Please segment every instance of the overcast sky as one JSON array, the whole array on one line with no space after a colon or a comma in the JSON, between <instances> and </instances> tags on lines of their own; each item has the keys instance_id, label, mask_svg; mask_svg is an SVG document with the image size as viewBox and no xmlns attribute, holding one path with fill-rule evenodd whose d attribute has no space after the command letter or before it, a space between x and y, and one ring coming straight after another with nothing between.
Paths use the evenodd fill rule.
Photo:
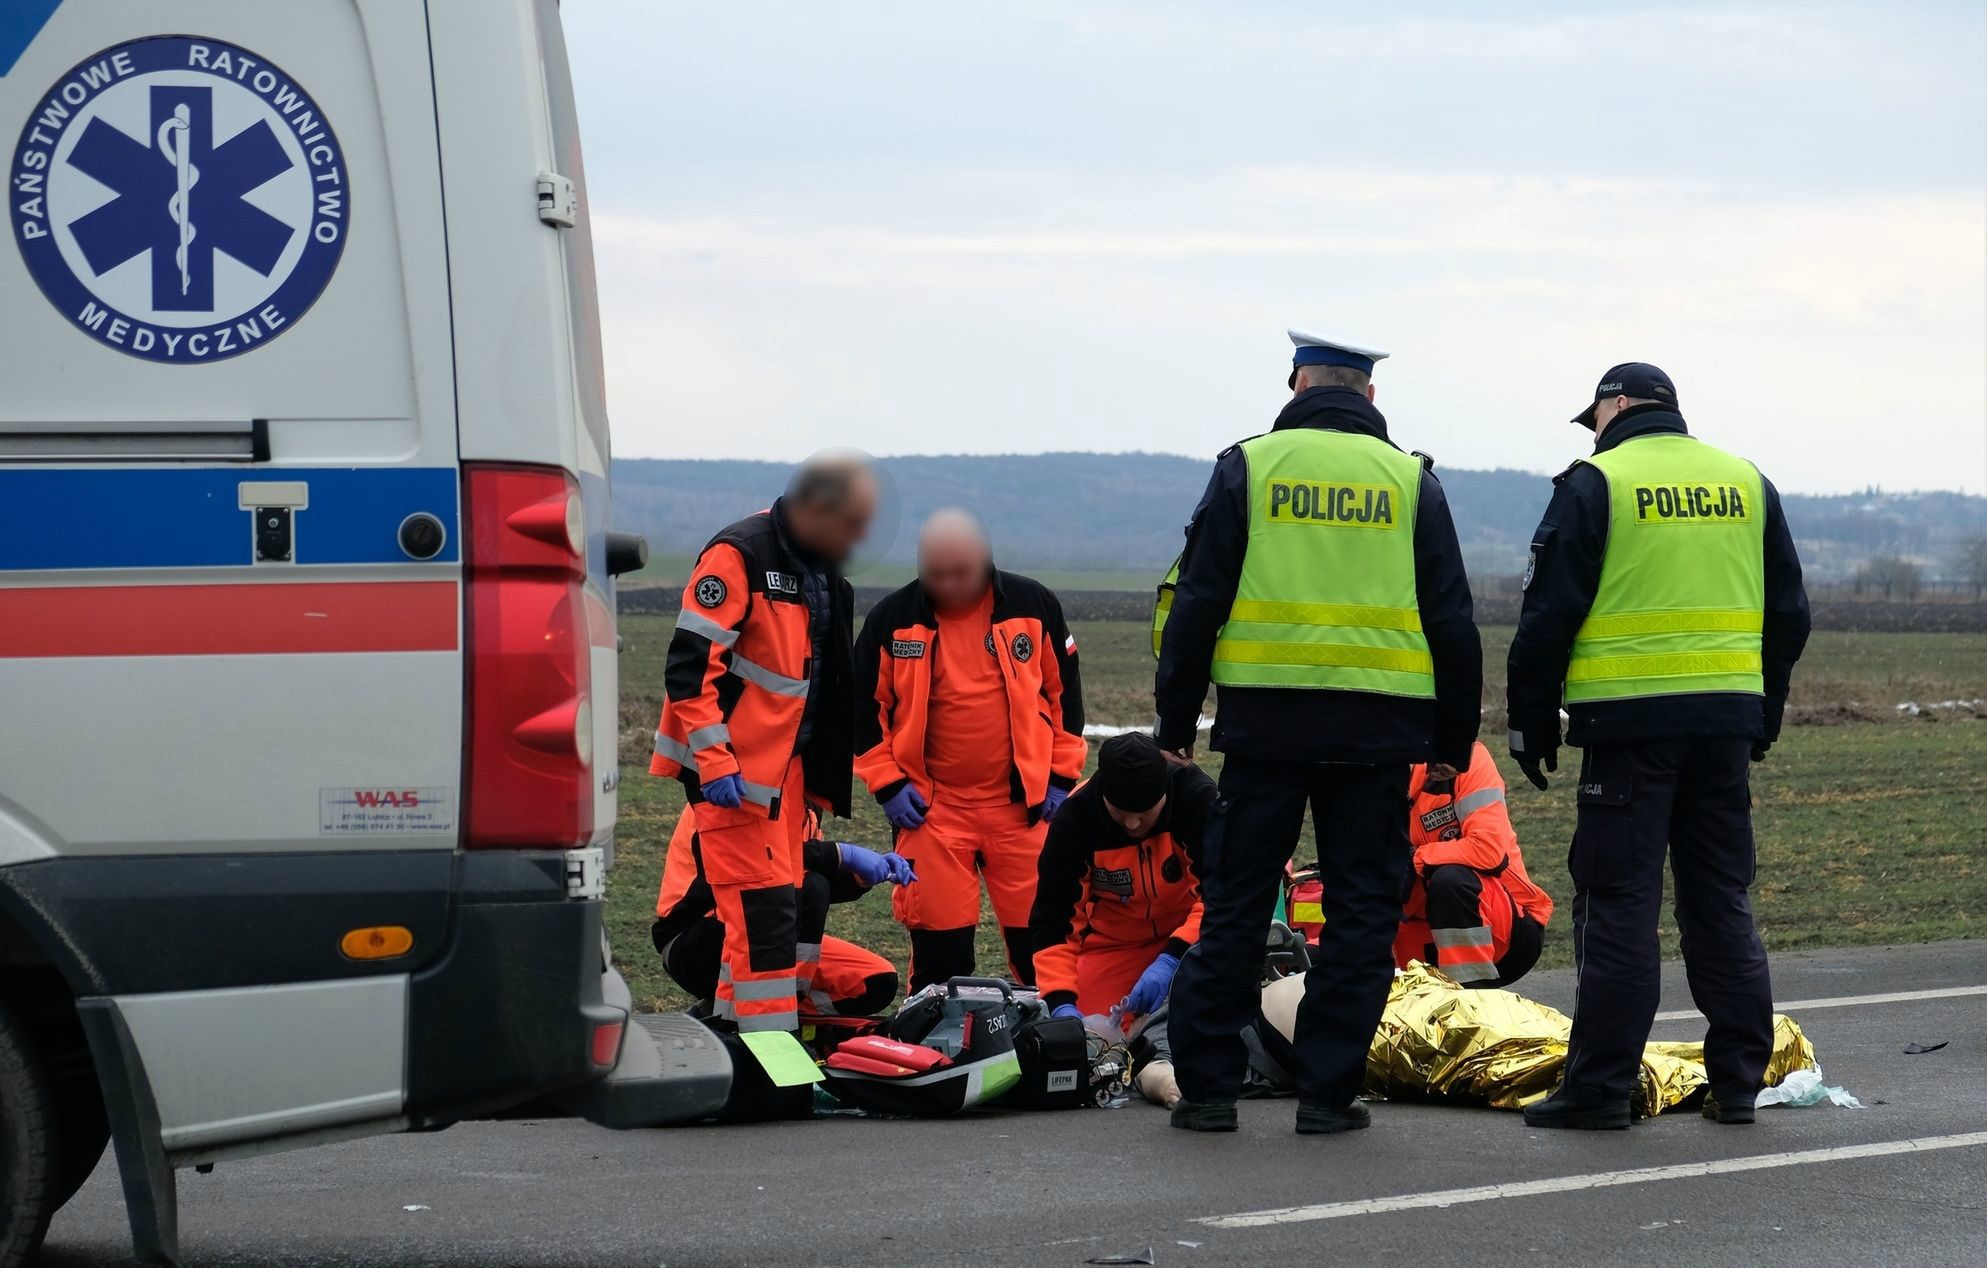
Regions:
<instances>
[{"instance_id":1,"label":"overcast sky","mask_svg":"<svg viewBox=\"0 0 1987 1268\"><path fill-rule=\"evenodd\" d=\"M585 140L618 454L793 459L831 443L890 453L1146 449L1207 456L1267 426L1284 399L1291 325L1392 351L1377 380L1395 440L1452 466L1557 469L1586 447L1567 423L1611 362L1650 359L1670 371L1694 431L1753 458L1786 490L1987 486L1987 7L1973 0L1851 4L1330 4L1272 0L695 4L665 0L565 0Z\"/></svg>"}]
</instances>

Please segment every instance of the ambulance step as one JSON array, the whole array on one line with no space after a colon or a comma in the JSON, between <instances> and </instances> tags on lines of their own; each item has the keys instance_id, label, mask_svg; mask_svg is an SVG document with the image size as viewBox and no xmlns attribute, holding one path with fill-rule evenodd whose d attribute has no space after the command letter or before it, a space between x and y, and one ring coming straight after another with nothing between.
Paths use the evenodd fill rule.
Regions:
<instances>
[{"instance_id":1,"label":"ambulance step","mask_svg":"<svg viewBox=\"0 0 1987 1268\"><path fill-rule=\"evenodd\" d=\"M635 1014L627 1028L617 1066L602 1079L564 1094L560 1101L568 1110L598 1124L616 1129L672 1125L715 1114L729 1095L732 1073L731 1059L718 1037L693 1018L678 1014Z\"/></svg>"}]
</instances>

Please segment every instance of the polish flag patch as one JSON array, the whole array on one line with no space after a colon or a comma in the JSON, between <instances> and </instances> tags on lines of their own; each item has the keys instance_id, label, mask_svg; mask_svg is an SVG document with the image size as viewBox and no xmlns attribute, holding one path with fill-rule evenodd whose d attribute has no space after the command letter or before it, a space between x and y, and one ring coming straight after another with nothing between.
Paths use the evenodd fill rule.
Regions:
<instances>
[{"instance_id":1,"label":"polish flag patch","mask_svg":"<svg viewBox=\"0 0 1987 1268\"><path fill-rule=\"evenodd\" d=\"M1077 642L1072 633L1065 637L1065 655L1074 655L1077 650Z\"/></svg>"}]
</instances>

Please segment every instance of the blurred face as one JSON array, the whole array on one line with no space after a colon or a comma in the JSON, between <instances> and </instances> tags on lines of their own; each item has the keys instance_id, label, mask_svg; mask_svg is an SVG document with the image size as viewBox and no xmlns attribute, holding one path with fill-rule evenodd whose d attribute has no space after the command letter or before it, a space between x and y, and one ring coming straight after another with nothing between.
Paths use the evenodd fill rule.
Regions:
<instances>
[{"instance_id":1,"label":"blurred face","mask_svg":"<svg viewBox=\"0 0 1987 1268\"><path fill-rule=\"evenodd\" d=\"M835 506L813 504L788 507L787 515L791 532L803 548L833 563L845 562L865 538L876 508L877 490L873 477L866 473L859 473L853 477L848 496Z\"/></svg>"},{"instance_id":2,"label":"blurred face","mask_svg":"<svg viewBox=\"0 0 1987 1268\"><path fill-rule=\"evenodd\" d=\"M976 530L963 521L939 521L928 526L919 550L919 577L933 604L939 611L952 612L972 607L983 597L990 583L990 550Z\"/></svg>"},{"instance_id":3,"label":"blurred face","mask_svg":"<svg viewBox=\"0 0 1987 1268\"><path fill-rule=\"evenodd\" d=\"M1625 395L1604 399L1596 403L1594 435L1598 438L1607 425L1620 413L1628 407L1629 399Z\"/></svg>"},{"instance_id":4,"label":"blurred face","mask_svg":"<svg viewBox=\"0 0 1987 1268\"><path fill-rule=\"evenodd\" d=\"M1131 812L1118 807L1107 798L1101 798L1108 815L1127 835L1135 839L1144 839L1154 832L1163 814L1167 799L1163 794L1157 803L1143 811Z\"/></svg>"}]
</instances>

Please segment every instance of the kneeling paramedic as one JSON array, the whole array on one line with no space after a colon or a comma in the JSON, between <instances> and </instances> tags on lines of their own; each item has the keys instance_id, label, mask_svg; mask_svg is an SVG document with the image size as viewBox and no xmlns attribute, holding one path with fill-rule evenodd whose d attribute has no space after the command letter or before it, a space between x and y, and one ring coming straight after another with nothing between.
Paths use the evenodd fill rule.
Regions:
<instances>
[{"instance_id":1,"label":"kneeling paramedic","mask_svg":"<svg viewBox=\"0 0 1987 1268\"><path fill-rule=\"evenodd\" d=\"M1437 967L1451 979L1467 987L1505 987L1519 979L1536 963L1553 906L1550 896L1529 878L1507 810L1504 782L1487 747L1476 742L1468 769L1445 779L1448 769L1417 765L1411 775L1409 836L1414 849L1411 887L1395 943L1396 964L1403 968L1412 959Z\"/></svg>"},{"instance_id":2,"label":"kneeling paramedic","mask_svg":"<svg viewBox=\"0 0 1987 1268\"><path fill-rule=\"evenodd\" d=\"M973 973L982 877L1007 948L1010 973L1017 982L1033 983L1028 924L1045 827L1081 776L1087 755L1076 647L1054 593L1029 578L995 569L983 527L969 512L954 508L935 513L920 530L918 579L881 600L868 616L856 649L859 700L855 768L897 831L896 845L920 877L893 895L894 913L911 934L910 989Z\"/></svg>"},{"instance_id":3,"label":"kneeling paramedic","mask_svg":"<svg viewBox=\"0 0 1987 1268\"><path fill-rule=\"evenodd\" d=\"M1203 831L1217 794L1214 781L1196 767L1168 763L1150 736L1135 733L1116 736L1101 745L1096 775L1076 789L1050 826L1039 862L1037 891L1030 919L1038 990L1056 1017L1114 1014L1120 1023L1154 1014L1164 1005L1182 955L1198 938L1202 907L1197 872Z\"/></svg>"},{"instance_id":4,"label":"kneeling paramedic","mask_svg":"<svg viewBox=\"0 0 1987 1268\"><path fill-rule=\"evenodd\" d=\"M824 933L829 905L859 899L878 883L905 884L916 877L902 856L820 838L818 814L808 809L802 849L806 873L797 898L797 957L800 977L811 976L812 988L799 1000L802 1016L865 1016L881 1012L896 996L900 981L893 965L879 954ZM694 814L684 813L668 846L651 937L672 981L702 1004L711 1006L723 975L723 951L728 932L717 915L712 889L702 873Z\"/></svg>"},{"instance_id":5,"label":"kneeling paramedic","mask_svg":"<svg viewBox=\"0 0 1987 1268\"><path fill-rule=\"evenodd\" d=\"M1575 423L1594 431L1594 452L1561 474L1531 547L1519 624L1508 654L1508 705L1513 756L1539 789L1557 766L1561 698L1570 719L1566 741L1583 749L1570 869L1577 987L1564 1081L1555 1094L1523 1111L1531 1127L1623 1128L1659 999L1659 920L1666 853L1675 879L1675 912L1691 997L1706 1018L1707 1115L1723 1123L1751 1123L1773 1039L1769 967L1749 903L1755 863L1748 770L1778 736L1793 669L1809 634L1810 618L1798 557L1776 490L1751 463L1690 436L1671 379L1651 364L1629 363L1610 368Z\"/></svg>"},{"instance_id":6,"label":"kneeling paramedic","mask_svg":"<svg viewBox=\"0 0 1987 1268\"><path fill-rule=\"evenodd\" d=\"M723 528L703 551L691 573L666 661L665 694L650 772L682 781L694 820L700 863L725 939L712 1016L746 1031L798 1030L798 1003L812 991L812 966L798 962L798 890L807 881L802 848L808 801L846 817L852 766L852 590L838 568L865 535L878 497L873 473L854 457L829 457L804 464L774 506Z\"/></svg>"}]
</instances>

